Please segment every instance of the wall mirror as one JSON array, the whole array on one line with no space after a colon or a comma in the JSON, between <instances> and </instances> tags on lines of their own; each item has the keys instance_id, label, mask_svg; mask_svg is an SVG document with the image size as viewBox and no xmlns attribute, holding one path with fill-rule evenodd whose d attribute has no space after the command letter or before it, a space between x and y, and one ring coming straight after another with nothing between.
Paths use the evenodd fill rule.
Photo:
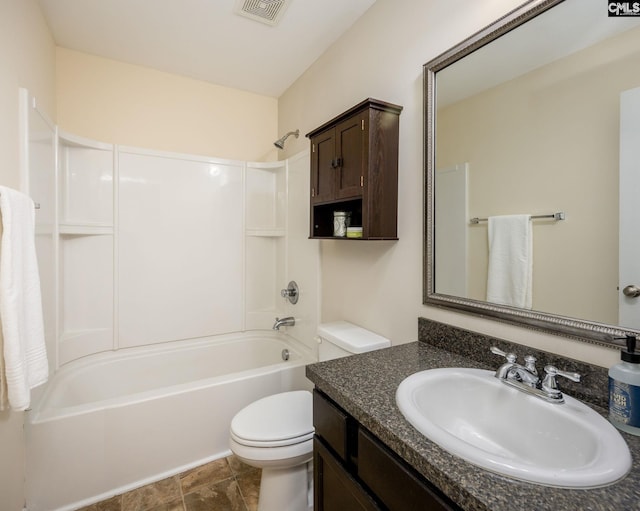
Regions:
<instances>
[{"instance_id":1,"label":"wall mirror","mask_svg":"<svg viewBox=\"0 0 640 511\"><path fill-rule=\"evenodd\" d=\"M615 337L640 331L640 290L640 46L640 17L615 15L602 0L532 0L425 65L425 243L424 304L459 310L597 343L622 344ZM521 270L522 261L504 260L497 265L489 248L489 217L520 214L533 216L524 229L531 232L530 270L531 302L525 305L487 296L487 281Z\"/></svg>"}]
</instances>

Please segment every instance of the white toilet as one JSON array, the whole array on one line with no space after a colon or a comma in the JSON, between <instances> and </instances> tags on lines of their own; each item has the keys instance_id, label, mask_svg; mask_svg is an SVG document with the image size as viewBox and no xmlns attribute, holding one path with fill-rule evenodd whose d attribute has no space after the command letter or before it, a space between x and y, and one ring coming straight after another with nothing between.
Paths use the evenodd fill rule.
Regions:
<instances>
[{"instance_id":1,"label":"white toilet","mask_svg":"<svg viewBox=\"0 0 640 511\"><path fill-rule=\"evenodd\" d=\"M312 488L313 428L312 405L312 394L308 391L293 391L272 395L255 401L237 413L231 422L230 447L234 454L245 463L262 469L258 511L307 511L313 507ZM318 325L319 360L323 361L391 346L389 340L374 333L344 321Z\"/></svg>"}]
</instances>

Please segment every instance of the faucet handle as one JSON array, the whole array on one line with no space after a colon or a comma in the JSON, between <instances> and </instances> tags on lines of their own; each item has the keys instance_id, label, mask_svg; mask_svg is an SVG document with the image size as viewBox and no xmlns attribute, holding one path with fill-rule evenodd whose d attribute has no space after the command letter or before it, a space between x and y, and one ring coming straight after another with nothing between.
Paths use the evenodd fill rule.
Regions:
<instances>
[{"instance_id":1,"label":"faucet handle","mask_svg":"<svg viewBox=\"0 0 640 511\"><path fill-rule=\"evenodd\" d=\"M287 288L281 290L280 294L284 298L288 299L290 303L295 305L298 301L299 297L299 287L295 281L290 281Z\"/></svg>"},{"instance_id":2,"label":"faucet handle","mask_svg":"<svg viewBox=\"0 0 640 511\"><path fill-rule=\"evenodd\" d=\"M517 356L513 353L508 353L494 346L493 345L490 349L491 352L495 354L503 357L506 358L507 362L511 363L515 363L517 359Z\"/></svg>"},{"instance_id":3,"label":"faucet handle","mask_svg":"<svg viewBox=\"0 0 640 511\"><path fill-rule=\"evenodd\" d=\"M538 374L536 367L536 362L537 360L535 356L531 355L526 355L524 358L525 363L525 367L528 371L537 376Z\"/></svg>"},{"instance_id":4,"label":"faucet handle","mask_svg":"<svg viewBox=\"0 0 640 511\"><path fill-rule=\"evenodd\" d=\"M569 379L575 382L579 382L582 376L578 373L562 371L551 365L548 365L543 368L546 374L541 385L543 391L550 397L561 402L563 401L561 393L557 384L556 377L561 376Z\"/></svg>"},{"instance_id":5,"label":"faucet handle","mask_svg":"<svg viewBox=\"0 0 640 511\"><path fill-rule=\"evenodd\" d=\"M563 371L558 369L552 365L547 365L544 369L548 376L554 377L557 376L561 376L571 380L575 382L580 382L581 376L579 373Z\"/></svg>"}]
</instances>

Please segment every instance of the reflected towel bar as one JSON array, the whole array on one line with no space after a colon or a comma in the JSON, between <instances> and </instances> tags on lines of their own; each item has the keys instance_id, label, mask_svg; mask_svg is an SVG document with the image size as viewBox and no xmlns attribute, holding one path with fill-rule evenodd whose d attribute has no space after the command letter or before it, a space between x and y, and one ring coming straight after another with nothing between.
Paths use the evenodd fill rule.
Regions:
<instances>
[{"instance_id":1,"label":"reflected towel bar","mask_svg":"<svg viewBox=\"0 0 640 511\"><path fill-rule=\"evenodd\" d=\"M557 212L557 213L542 215L532 215L530 219L552 219L556 221L565 220L565 212ZM477 223L488 221L488 218L481 218L475 217L470 219L470 224L479 224Z\"/></svg>"}]
</instances>

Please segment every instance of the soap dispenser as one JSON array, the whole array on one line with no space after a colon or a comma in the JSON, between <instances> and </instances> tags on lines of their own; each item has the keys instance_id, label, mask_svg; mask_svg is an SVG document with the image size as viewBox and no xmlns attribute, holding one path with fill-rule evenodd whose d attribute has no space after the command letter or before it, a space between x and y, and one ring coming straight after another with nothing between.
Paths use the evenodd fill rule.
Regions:
<instances>
[{"instance_id":1,"label":"soap dispenser","mask_svg":"<svg viewBox=\"0 0 640 511\"><path fill-rule=\"evenodd\" d=\"M614 426L623 431L640 436L640 352L636 352L636 337L632 335L626 335L626 349L621 350L621 362L611 367L609 371L609 419Z\"/></svg>"}]
</instances>

